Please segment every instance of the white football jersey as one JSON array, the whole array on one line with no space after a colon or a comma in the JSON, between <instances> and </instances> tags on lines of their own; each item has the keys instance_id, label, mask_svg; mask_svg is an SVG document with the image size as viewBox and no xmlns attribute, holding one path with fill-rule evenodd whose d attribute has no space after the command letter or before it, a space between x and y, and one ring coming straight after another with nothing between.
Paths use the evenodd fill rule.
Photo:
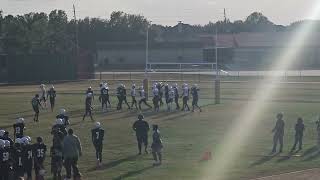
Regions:
<instances>
[{"instance_id":1,"label":"white football jersey","mask_svg":"<svg viewBox=\"0 0 320 180\"><path fill-rule=\"evenodd\" d=\"M189 88L187 87L186 86L183 90L183 95L184 97L188 97L189 95Z\"/></svg>"},{"instance_id":2,"label":"white football jersey","mask_svg":"<svg viewBox=\"0 0 320 180\"><path fill-rule=\"evenodd\" d=\"M153 94L154 96L158 96L159 94L159 90L156 88L153 89Z\"/></svg>"},{"instance_id":3,"label":"white football jersey","mask_svg":"<svg viewBox=\"0 0 320 180\"><path fill-rule=\"evenodd\" d=\"M46 97L46 91L45 87L39 89L41 89L41 98Z\"/></svg>"},{"instance_id":4,"label":"white football jersey","mask_svg":"<svg viewBox=\"0 0 320 180\"><path fill-rule=\"evenodd\" d=\"M136 96L136 92L135 88L132 88L131 91L131 96L135 97Z\"/></svg>"},{"instance_id":5,"label":"white football jersey","mask_svg":"<svg viewBox=\"0 0 320 180\"><path fill-rule=\"evenodd\" d=\"M141 99L147 98L145 96L145 91L143 89L140 91L140 95Z\"/></svg>"},{"instance_id":6,"label":"white football jersey","mask_svg":"<svg viewBox=\"0 0 320 180\"><path fill-rule=\"evenodd\" d=\"M170 99L174 99L175 95L175 93L173 89L172 88L169 92L169 97Z\"/></svg>"}]
</instances>

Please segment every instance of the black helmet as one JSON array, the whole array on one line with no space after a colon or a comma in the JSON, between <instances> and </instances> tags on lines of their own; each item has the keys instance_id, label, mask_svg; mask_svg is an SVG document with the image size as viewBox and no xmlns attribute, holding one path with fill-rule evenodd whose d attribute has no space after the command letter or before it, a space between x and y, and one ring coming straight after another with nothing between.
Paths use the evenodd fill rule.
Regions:
<instances>
[{"instance_id":1,"label":"black helmet","mask_svg":"<svg viewBox=\"0 0 320 180\"><path fill-rule=\"evenodd\" d=\"M37 137L37 142L39 143L43 142L43 138L41 137Z\"/></svg>"},{"instance_id":2,"label":"black helmet","mask_svg":"<svg viewBox=\"0 0 320 180\"><path fill-rule=\"evenodd\" d=\"M278 113L277 116L278 119L282 119L283 115L283 113Z\"/></svg>"},{"instance_id":3,"label":"black helmet","mask_svg":"<svg viewBox=\"0 0 320 180\"><path fill-rule=\"evenodd\" d=\"M141 113L140 115L139 113L138 118L140 120L144 119L144 117Z\"/></svg>"},{"instance_id":4,"label":"black helmet","mask_svg":"<svg viewBox=\"0 0 320 180\"><path fill-rule=\"evenodd\" d=\"M158 129L158 125L155 124L151 127L153 127L153 131L159 130Z\"/></svg>"}]
</instances>

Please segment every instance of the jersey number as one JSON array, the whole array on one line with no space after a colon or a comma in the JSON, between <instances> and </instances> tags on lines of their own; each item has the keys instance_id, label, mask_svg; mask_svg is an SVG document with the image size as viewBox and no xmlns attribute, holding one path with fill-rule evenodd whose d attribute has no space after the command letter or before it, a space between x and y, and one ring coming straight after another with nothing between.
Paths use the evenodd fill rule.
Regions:
<instances>
[{"instance_id":1,"label":"jersey number","mask_svg":"<svg viewBox=\"0 0 320 180\"><path fill-rule=\"evenodd\" d=\"M31 159L32 157L32 151L28 151L28 159Z\"/></svg>"},{"instance_id":2,"label":"jersey number","mask_svg":"<svg viewBox=\"0 0 320 180\"><path fill-rule=\"evenodd\" d=\"M37 156L38 158L42 158L44 155L44 149L37 149Z\"/></svg>"},{"instance_id":3,"label":"jersey number","mask_svg":"<svg viewBox=\"0 0 320 180\"><path fill-rule=\"evenodd\" d=\"M18 159L18 165L21 166L22 166L22 161L20 156Z\"/></svg>"},{"instance_id":4,"label":"jersey number","mask_svg":"<svg viewBox=\"0 0 320 180\"><path fill-rule=\"evenodd\" d=\"M20 134L20 127L16 127L16 134Z\"/></svg>"},{"instance_id":5,"label":"jersey number","mask_svg":"<svg viewBox=\"0 0 320 180\"><path fill-rule=\"evenodd\" d=\"M3 162L10 160L9 159L9 153L8 152L4 152L3 155Z\"/></svg>"},{"instance_id":6,"label":"jersey number","mask_svg":"<svg viewBox=\"0 0 320 180\"><path fill-rule=\"evenodd\" d=\"M99 139L100 135L100 133L98 132L96 132L96 139Z\"/></svg>"}]
</instances>

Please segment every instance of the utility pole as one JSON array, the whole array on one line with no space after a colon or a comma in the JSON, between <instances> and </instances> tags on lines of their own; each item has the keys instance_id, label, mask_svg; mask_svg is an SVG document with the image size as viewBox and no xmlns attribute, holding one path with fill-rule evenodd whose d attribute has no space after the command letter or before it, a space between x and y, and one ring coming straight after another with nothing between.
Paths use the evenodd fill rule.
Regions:
<instances>
[{"instance_id":1,"label":"utility pole","mask_svg":"<svg viewBox=\"0 0 320 180\"><path fill-rule=\"evenodd\" d=\"M149 61L149 23L147 24L146 35L146 50L145 65L145 76L147 76L148 65ZM152 22L153 21L150 21L150 25Z\"/></svg>"},{"instance_id":2,"label":"utility pole","mask_svg":"<svg viewBox=\"0 0 320 180\"><path fill-rule=\"evenodd\" d=\"M224 7L224 21L225 25L227 21L226 13L226 9Z\"/></svg>"},{"instance_id":3,"label":"utility pole","mask_svg":"<svg viewBox=\"0 0 320 180\"><path fill-rule=\"evenodd\" d=\"M215 27L216 25L215 30L215 59L216 69L215 86L215 104L220 104L220 80L219 76L218 59L218 25L216 22ZM225 17L224 21L226 22L225 8L224 11L224 19Z\"/></svg>"},{"instance_id":4,"label":"utility pole","mask_svg":"<svg viewBox=\"0 0 320 180\"><path fill-rule=\"evenodd\" d=\"M76 58L78 59L79 54L79 50L78 37L78 31L77 24L76 13L75 6L73 3L73 10L74 16L75 30L75 39L76 53Z\"/></svg>"},{"instance_id":5,"label":"utility pole","mask_svg":"<svg viewBox=\"0 0 320 180\"><path fill-rule=\"evenodd\" d=\"M151 26L152 22L151 20L147 25L146 34L146 52L145 56L146 54L145 61L145 77L143 81L143 86L146 93L146 98L148 101L149 91L148 77L147 73L148 71L149 57L149 23Z\"/></svg>"}]
</instances>

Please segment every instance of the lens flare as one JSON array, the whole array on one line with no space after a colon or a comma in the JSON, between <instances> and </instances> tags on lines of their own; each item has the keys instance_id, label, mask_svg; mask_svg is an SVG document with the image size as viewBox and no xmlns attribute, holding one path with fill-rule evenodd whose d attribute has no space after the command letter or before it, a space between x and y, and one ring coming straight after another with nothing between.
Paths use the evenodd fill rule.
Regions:
<instances>
[{"instance_id":1,"label":"lens flare","mask_svg":"<svg viewBox=\"0 0 320 180\"><path fill-rule=\"evenodd\" d=\"M232 168L233 162L236 162L238 157L248 142L247 141L252 134L253 129L258 123L258 118L261 114L269 105L265 102L271 98L275 93L279 84L280 76L275 75L267 77L257 90L252 99L244 109L242 113L243 116L235 119L234 124L224 138L222 144L215 150L214 159L207 167L204 171L202 179L218 180L227 179L228 177L228 173ZM307 23L297 31L293 33L292 37L283 53L273 65L274 69L280 69L284 71L290 67L297 59L296 57L302 52L306 41L311 35L313 28L313 23ZM319 16L320 8L320 2L317 3L309 17L313 18Z\"/></svg>"}]
</instances>

